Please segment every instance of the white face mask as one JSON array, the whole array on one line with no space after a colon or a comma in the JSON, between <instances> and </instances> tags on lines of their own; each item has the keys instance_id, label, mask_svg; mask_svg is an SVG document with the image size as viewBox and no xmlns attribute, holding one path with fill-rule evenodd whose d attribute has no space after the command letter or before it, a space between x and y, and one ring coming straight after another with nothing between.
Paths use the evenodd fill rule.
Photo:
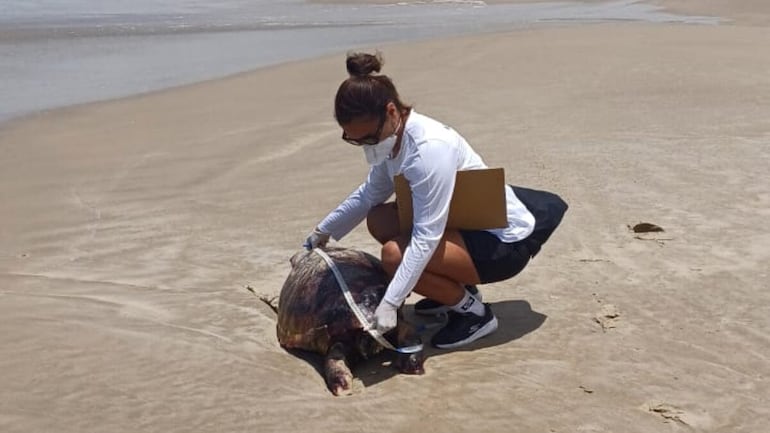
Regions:
<instances>
[{"instance_id":1,"label":"white face mask","mask_svg":"<svg viewBox=\"0 0 770 433\"><path fill-rule=\"evenodd\" d=\"M385 138L375 145L366 145L362 146L365 154L366 159L369 165L375 166L380 164L387 159L389 159L398 138L397 134L401 126L401 121L400 121L393 134Z\"/></svg>"},{"instance_id":2,"label":"white face mask","mask_svg":"<svg viewBox=\"0 0 770 433\"><path fill-rule=\"evenodd\" d=\"M396 133L384 139L377 144L373 145L366 145L362 146L364 151L367 162L372 166L381 164L384 161L389 158L397 140Z\"/></svg>"}]
</instances>

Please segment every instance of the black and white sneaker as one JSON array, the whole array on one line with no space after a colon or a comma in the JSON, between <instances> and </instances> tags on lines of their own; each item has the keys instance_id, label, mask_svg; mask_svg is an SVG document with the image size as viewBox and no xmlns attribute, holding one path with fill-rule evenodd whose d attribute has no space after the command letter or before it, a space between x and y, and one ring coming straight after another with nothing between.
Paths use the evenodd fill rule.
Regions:
<instances>
[{"instance_id":1,"label":"black and white sneaker","mask_svg":"<svg viewBox=\"0 0 770 433\"><path fill-rule=\"evenodd\" d=\"M446 313L450 310L450 307L433 300L425 298L414 304L414 313L421 315L438 315ZM466 285L465 287L478 301L482 301L482 296L478 289L475 285Z\"/></svg>"},{"instance_id":2,"label":"black and white sneaker","mask_svg":"<svg viewBox=\"0 0 770 433\"><path fill-rule=\"evenodd\" d=\"M491 309L489 304L484 304L485 312L484 316L479 316L473 313L459 313L450 315L448 324L438 332L433 338L431 342L436 348L447 349L456 348L470 343L494 332L498 326L498 322Z\"/></svg>"}]
</instances>

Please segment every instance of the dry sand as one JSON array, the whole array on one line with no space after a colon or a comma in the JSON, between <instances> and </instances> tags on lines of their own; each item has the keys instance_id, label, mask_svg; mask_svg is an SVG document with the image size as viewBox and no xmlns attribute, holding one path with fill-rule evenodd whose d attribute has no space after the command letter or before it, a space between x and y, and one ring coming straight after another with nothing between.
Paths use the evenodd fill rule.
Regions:
<instances>
[{"instance_id":1,"label":"dry sand","mask_svg":"<svg viewBox=\"0 0 770 433\"><path fill-rule=\"evenodd\" d=\"M378 359L357 367L356 391L352 397L332 398L313 365L289 354L276 345L273 312L244 288L275 297L307 231L363 179L366 168L361 152L343 144L331 115L333 93L344 74L343 55L269 68L223 80L138 97L56 111L13 122L0 133L0 432L268 432L277 431L690 432L759 433L770 427L770 230L770 29L738 22L720 27L623 24L544 29L380 47L403 96L419 110L456 126L492 166L505 167L509 182L559 192L572 206L563 224L533 263L518 278L481 288L500 318L500 331L462 351L430 351L424 377L397 376ZM341 244L378 253L361 226ZM626 227L642 221L662 225L664 233L637 236Z\"/></svg>"}]
</instances>

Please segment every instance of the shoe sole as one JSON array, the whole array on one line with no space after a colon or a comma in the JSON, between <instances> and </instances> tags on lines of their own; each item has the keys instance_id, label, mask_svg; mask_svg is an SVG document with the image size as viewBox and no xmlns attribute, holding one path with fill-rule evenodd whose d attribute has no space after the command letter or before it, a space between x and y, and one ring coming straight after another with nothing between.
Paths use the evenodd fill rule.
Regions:
<instances>
[{"instance_id":1,"label":"shoe sole","mask_svg":"<svg viewBox=\"0 0 770 433\"><path fill-rule=\"evenodd\" d=\"M465 339L453 343L445 344L435 344L435 347L443 349L450 349L460 347L468 344L490 334L495 331L498 327L498 321L496 317L492 317L494 318L474 333Z\"/></svg>"}]
</instances>

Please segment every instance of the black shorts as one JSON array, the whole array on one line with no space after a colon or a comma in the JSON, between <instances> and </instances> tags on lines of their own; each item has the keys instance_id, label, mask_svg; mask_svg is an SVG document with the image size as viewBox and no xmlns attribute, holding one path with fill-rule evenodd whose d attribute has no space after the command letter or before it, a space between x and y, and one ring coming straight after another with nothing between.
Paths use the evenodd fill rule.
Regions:
<instances>
[{"instance_id":1,"label":"black shorts","mask_svg":"<svg viewBox=\"0 0 770 433\"><path fill-rule=\"evenodd\" d=\"M492 233L485 231L460 230L467 249L472 259L482 284L503 281L516 275L524 269L532 256L530 247L527 238L521 241L509 243L503 242Z\"/></svg>"},{"instance_id":2,"label":"black shorts","mask_svg":"<svg viewBox=\"0 0 770 433\"><path fill-rule=\"evenodd\" d=\"M536 255L560 223L569 206L557 194L510 185L515 194L534 216L535 224L533 231L527 238L516 242L508 243L502 241L490 232L480 231L460 230L461 234L479 275L481 283L499 282L512 277L522 271L532 257Z\"/></svg>"}]
</instances>

